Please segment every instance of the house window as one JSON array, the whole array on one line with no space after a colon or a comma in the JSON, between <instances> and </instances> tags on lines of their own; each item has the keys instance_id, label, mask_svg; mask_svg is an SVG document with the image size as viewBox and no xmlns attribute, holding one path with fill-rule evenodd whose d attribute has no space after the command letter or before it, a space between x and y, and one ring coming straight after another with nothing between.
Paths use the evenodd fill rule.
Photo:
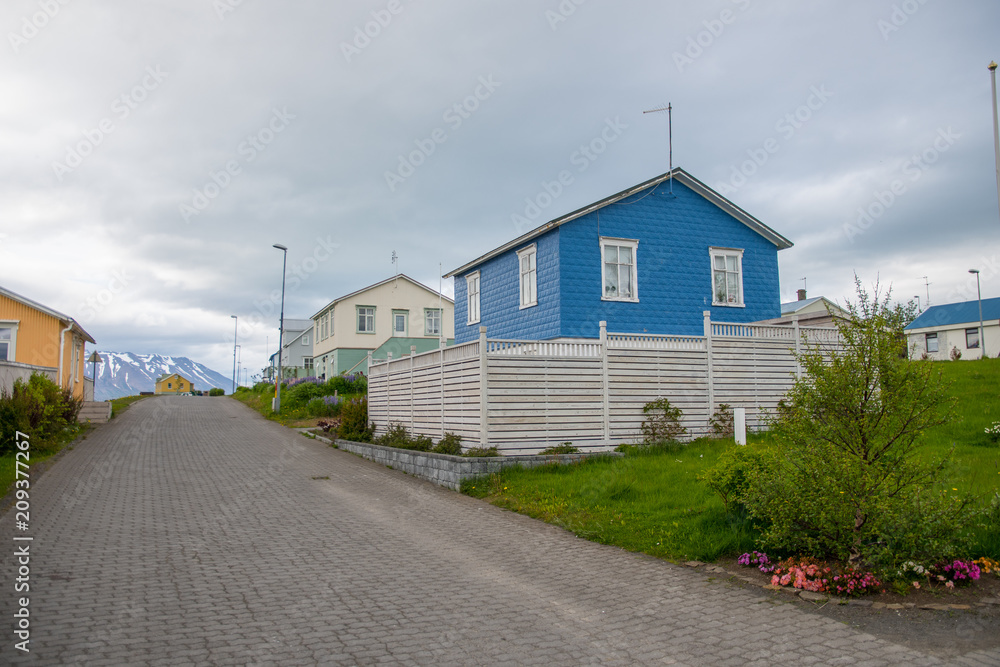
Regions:
<instances>
[{"instance_id":1,"label":"house window","mask_svg":"<svg viewBox=\"0 0 1000 667\"><path fill-rule=\"evenodd\" d=\"M474 273L466 276L467 286L468 310L468 324L474 324L480 322L480 274L478 271Z\"/></svg>"},{"instance_id":2,"label":"house window","mask_svg":"<svg viewBox=\"0 0 1000 667\"><path fill-rule=\"evenodd\" d=\"M978 328L969 328L965 330L966 344L967 349L978 349L980 346L980 342L979 329Z\"/></svg>"},{"instance_id":3,"label":"house window","mask_svg":"<svg viewBox=\"0 0 1000 667\"><path fill-rule=\"evenodd\" d=\"M171 389L172 387L172 383L168 383L167 386L168 389Z\"/></svg>"},{"instance_id":4,"label":"house window","mask_svg":"<svg viewBox=\"0 0 1000 667\"><path fill-rule=\"evenodd\" d=\"M425 309L425 323L424 332L426 336L433 335L440 335L442 331L441 327L442 313L441 309Z\"/></svg>"},{"instance_id":5,"label":"house window","mask_svg":"<svg viewBox=\"0 0 1000 667\"><path fill-rule=\"evenodd\" d=\"M407 336L408 311L402 310L394 310L392 314L393 320L393 336L402 337Z\"/></svg>"},{"instance_id":6,"label":"house window","mask_svg":"<svg viewBox=\"0 0 1000 667\"><path fill-rule=\"evenodd\" d=\"M375 307L357 306L357 333L375 334Z\"/></svg>"},{"instance_id":7,"label":"house window","mask_svg":"<svg viewBox=\"0 0 1000 667\"><path fill-rule=\"evenodd\" d=\"M611 239L601 238L601 249L603 269L603 288L602 299L607 300L632 301L638 301L636 258L638 240Z\"/></svg>"},{"instance_id":8,"label":"house window","mask_svg":"<svg viewBox=\"0 0 1000 667\"><path fill-rule=\"evenodd\" d=\"M925 345L927 353L935 353L939 351L938 338L938 333L926 333L925 336Z\"/></svg>"},{"instance_id":9,"label":"house window","mask_svg":"<svg viewBox=\"0 0 1000 667\"><path fill-rule=\"evenodd\" d=\"M742 283L742 250L710 248L712 265L713 285L713 305L738 306L744 305Z\"/></svg>"},{"instance_id":10,"label":"house window","mask_svg":"<svg viewBox=\"0 0 1000 667\"><path fill-rule=\"evenodd\" d=\"M303 366L306 371L312 371L314 366L312 357L303 357Z\"/></svg>"},{"instance_id":11,"label":"house window","mask_svg":"<svg viewBox=\"0 0 1000 667\"><path fill-rule=\"evenodd\" d=\"M327 332L328 323L326 313L320 316L318 321L318 325L316 328L318 331L318 340L324 340L328 337Z\"/></svg>"},{"instance_id":12,"label":"house window","mask_svg":"<svg viewBox=\"0 0 1000 667\"><path fill-rule=\"evenodd\" d=\"M304 346L308 346L309 344L309 338L308 334L306 334L302 336L302 345Z\"/></svg>"},{"instance_id":13,"label":"house window","mask_svg":"<svg viewBox=\"0 0 1000 667\"><path fill-rule=\"evenodd\" d=\"M6 323L0 323L0 361L16 361L16 356L15 351L17 325L13 323Z\"/></svg>"},{"instance_id":14,"label":"house window","mask_svg":"<svg viewBox=\"0 0 1000 667\"><path fill-rule=\"evenodd\" d=\"M537 305L537 278L536 265L537 251L536 247L534 244L517 252L519 264L520 308L525 308Z\"/></svg>"}]
</instances>

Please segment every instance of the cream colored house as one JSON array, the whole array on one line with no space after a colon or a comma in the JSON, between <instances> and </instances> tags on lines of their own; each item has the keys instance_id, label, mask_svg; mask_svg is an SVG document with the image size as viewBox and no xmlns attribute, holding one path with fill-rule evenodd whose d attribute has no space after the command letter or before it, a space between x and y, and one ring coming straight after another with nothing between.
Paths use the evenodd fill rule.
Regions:
<instances>
[{"instance_id":1,"label":"cream colored house","mask_svg":"<svg viewBox=\"0 0 1000 667\"><path fill-rule=\"evenodd\" d=\"M781 304L781 317L763 321L767 324L790 325L797 319L800 326L834 328L834 318L846 319L850 314L824 296L808 298L805 289L799 289L797 294L798 300Z\"/></svg>"},{"instance_id":2,"label":"cream colored house","mask_svg":"<svg viewBox=\"0 0 1000 667\"><path fill-rule=\"evenodd\" d=\"M374 358L386 358L390 353L395 359L410 353L411 346L415 346L418 353L436 349L454 339L454 301L402 274L393 277L331 301L313 316L313 367L316 376L328 378L343 373L367 372L367 359L370 351Z\"/></svg>"}]
</instances>

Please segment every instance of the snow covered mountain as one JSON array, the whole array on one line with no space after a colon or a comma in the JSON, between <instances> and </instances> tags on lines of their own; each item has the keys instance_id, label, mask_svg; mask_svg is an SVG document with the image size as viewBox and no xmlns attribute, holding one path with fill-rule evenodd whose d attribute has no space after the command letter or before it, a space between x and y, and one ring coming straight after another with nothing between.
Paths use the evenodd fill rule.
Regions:
<instances>
[{"instance_id":1,"label":"snow covered mountain","mask_svg":"<svg viewBox=\"0 0 1000 667\"><path fill-rule=\"evenodd\" d=\"M228 394L232 387L232 379L186 357L173 357L154 354L137 354L126 352L114 352L98 351L102 360L97 366L97 378L95 392L95 400L100 401L154 391L156 378L164 374L177 373L194 383L196 390L206 391L215 387L223 388ZM93 366L87 363L86 369L89 376Z\"/></svg>"}]
</instances>

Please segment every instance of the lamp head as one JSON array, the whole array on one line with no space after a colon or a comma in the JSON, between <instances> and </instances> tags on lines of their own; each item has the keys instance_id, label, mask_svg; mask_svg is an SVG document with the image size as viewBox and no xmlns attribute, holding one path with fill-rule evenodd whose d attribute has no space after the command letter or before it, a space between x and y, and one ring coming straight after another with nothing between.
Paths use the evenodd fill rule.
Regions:
<instances>
[{"instance_id":1,"label":"lamp head","mask_svg":"<svg viewBox=\"0 0 1000 667\"><path fill-rule=\"evenodd\" d=\"M997 64L995 61L991 61L991 62L988 66L988 70L995 72L997 68Z\"/></svg>"},{"instance_id":2,"label":"lamp head","mask_svg":"<svg viewBox=\"0 0 1000 667\"><path fill-rule=\"evenodd\" d=\"M981 272L977 269L970 269L968 272L972 274L977 274L977 275Z\"/></svg>"},{"instance_id":3,"label":"lamp head","mask_svg":"<svg viewBox=\"0 0 1000 667\"><path fill-rule=\"evenodd\" d=\"M287 247L281 244L273 244L272 248L273 247L279 249L283 251L287 251Z\"/></svg>"}]
</instances>

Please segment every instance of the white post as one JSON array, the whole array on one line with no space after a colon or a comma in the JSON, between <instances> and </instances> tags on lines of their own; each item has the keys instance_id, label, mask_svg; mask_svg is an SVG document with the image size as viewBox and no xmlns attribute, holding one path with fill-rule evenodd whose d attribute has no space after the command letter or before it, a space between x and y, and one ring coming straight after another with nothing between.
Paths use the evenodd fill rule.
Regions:
<instances>
[{"instance_id":1,"label":"white post","mask_svg":"<svg viewBox=\"0 0 1000 667\"><path fill-rule=\"evenodd\" d=\"M737 445L746 445L746 410L742 407L737 407L733 409L734 415L734 432L735 440Z\"/></svg>"},{"instance_id":2,"label":"white post","mask_svg":"<svg viewBox=\"0 0 1000 667\"><path fill-rule=\"evenodd\" d=\"M715 410L715 404L713 380L713 365L712 334L711 311L703 311L704 323L704 334L706 345L707 357L706 355L707 371L706 375L707 381L707 394L708 414L710 418L713 415Z\"/></svg>"},{"instance_id":3,"label":"white post","mask_svg":"<svg viewBox=\"0 0 1000 667\"><path fill-rule=\"evenodd\" d=\"M413 380L414 364L416 352L416 346L411 344L410 351L409 378L409 395L410 417L410 432L411 436L414 435L415 422L414 411L414 384Z\"/></svg>"},{"instance_id":4,"label":"white post","mask_svg":"<svg viewBox=\"0 0 1000 667\"><path fill-rule=\"evenodd\" d=\"M386 372L386 421L385 425L387 429L392 422L391 417L391 402L390 400L392 376L392 367L391 363L392 359L392 353L388 352L385 364Z\"/></svg>"},{"instance_id":5,"label":"white post","mask_svg":"<svg viewBox=\"0 0 1000 667\"><path fill-rule=\"evenodd\" d=\"M796 369L796 377L800 379L802 376L802 367L798 357L801 353L801 335L798 315L793 315L793 324L795 343Z\"/></svg>"},{"instance_id":6,"label":"white post","mask_svg":"<svg viewBox=\"0 0 1000 667\"><path fill-rule=\"evenodd\" d=\"M609 357L607 333L607 321L599 321L602 362L602 382L603 404L603 437L606 445L610 445L610 414L609 395L610 391L609 382Z\"/></svg>"},{"instance_id":7,"label":"white post","mask_svg":"<svg viewBox=\"0 0 1000 667\"><path fill-rule=\"evenodd\" d=\"M479 446L483 448L488 447L488 440L489 432L487 416L488 414L488 370L486 326L481 326L479 330L480 332L479 342L480 360L480 427Z\"/></svg>"},{"instance_id":8,"label":"white post","mask_svg":"<svg viewBox=\"0 0 1000 667\"><path fill-rule=\"evenodd\" d=\"M439 349L439 387L440 391L439 395L440 399L440 438L444 439L445 433L445 394L444 389L445 385L444 376L444 346L442 345Z\"/></svg>"}]
</instances>

